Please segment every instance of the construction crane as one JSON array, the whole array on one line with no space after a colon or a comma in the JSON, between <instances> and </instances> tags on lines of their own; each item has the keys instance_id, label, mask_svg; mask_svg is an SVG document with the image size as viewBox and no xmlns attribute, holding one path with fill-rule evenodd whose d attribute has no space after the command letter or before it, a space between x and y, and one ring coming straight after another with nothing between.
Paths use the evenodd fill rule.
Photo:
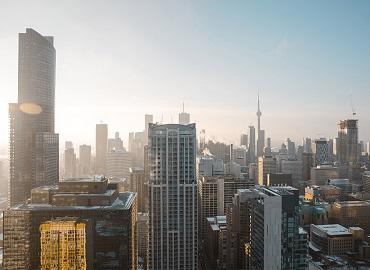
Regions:
<instances>
[{"instance_id":1,"label":"construction crane","mask_svg":"<svg viewBox=\"0 0 370 270\"><path fill-rule=\"evenodd\" d=\"M353 104L352 95L350 95L350 101L351 105L352 115L354 118L356 116L356 112L354 107Z\"/></svg>"}]
</instances>

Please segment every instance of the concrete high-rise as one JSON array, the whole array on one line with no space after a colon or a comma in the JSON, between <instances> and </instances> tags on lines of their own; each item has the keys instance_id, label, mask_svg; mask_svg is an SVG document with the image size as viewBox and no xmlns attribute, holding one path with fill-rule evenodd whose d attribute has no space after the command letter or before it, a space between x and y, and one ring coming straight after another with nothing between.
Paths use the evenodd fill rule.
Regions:
<instances>
[{"instance_id":1,"label":"concrete high-rise","mask_svg":"<svg viewBox=\"0 0 370 270\"><path fill-rule=\"evenodd\" d=\"M91 146L89 145L83 144L85 145L80 145L79 150L79 175L83 177L86 177L90 175L91 173Z\"/></svg>"},{"instance_id":2,"label":"concrete high-rise","mask_svg":"<svg viewBox=\"0 0 370 270\"><path fill-rule=\"evenodd\" d=\"M267 185L267 176L268 174L277 173L277 159L271 156L264 156L258 158L258 184L261 185Z\"/></svg>"},{"instance_id":3,"label":"concrete high-rise","mask_svg":"<svg viewBox=\"0 0 370 270\"><path fill-rule=\"evenodd\" d=\"M170 269L182 269L193 270L198 269L198 226L196 164L196 131L195 124L184 125L172 124L149 124L148 160L150 169L149 190L149 269L155 270Z\"/></svg>"},{"instance_id":4,"label":"concrete high-rise","mask_svg":"<svg viewBox=\"0 0 370 270\"><path fill-rule=\"evenodd\" d=\"M95 172L97 174L105 174L106 170L106 164L107 150L108 130L108 125L106 124L96 124L96 145Z\"/></svg>"},{"instance_id":5,"label":"concrete high-rise","mask_svg":"<svg viewBox=\"0 0 370 270\"><path fill-rule=\"evenodd\" d=\"M72 142L66 142L66 148L64 154L64 159L65 163L64 170L65 168L64 178L72 178L76 177L76 154L75 154Z\"/></svg>"},{"instance_id":6,"label":"concrete high-rise","mask_svg":"<svg viewBox=\"0 0 370 270\"><path fill-rule=\"evenodd\" d=\"M249 142L248 153L249 163L254 163L256 160L256 144L255 137L256 133L255 131L255 127L251 125L250 127L249 125Z\"/></svg>"},{"instance_id":7,"label":"concrete high-rise","mask_svg":"<svg viewBox=\"0 0 370 270\"><path fill-rule=\"evenodd\" d=\"M59 135L54 133L55 105L55 71L56 53L53 43L53 37L49 36L43 36L34 30L27 28L25 33L19 33L19 40L18 75L18 103L9 104L10 141L9 145L10 173L9 196L8 200L11 206L29 199L31 189L38 186L52 184L57 184L59 177Z\"/></svg>"}]
</instances>

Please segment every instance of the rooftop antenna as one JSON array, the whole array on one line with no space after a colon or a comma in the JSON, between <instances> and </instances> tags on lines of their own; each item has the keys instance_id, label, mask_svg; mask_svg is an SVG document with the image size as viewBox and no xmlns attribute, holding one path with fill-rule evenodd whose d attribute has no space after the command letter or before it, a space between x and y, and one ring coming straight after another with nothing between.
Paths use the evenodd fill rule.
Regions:
<instances>
[{"instance_id":1,"label":"rooftop antenna","mask_svg":"<svg viewBox=\"0 0 370 270\"><path fill-rule=\"evenodd\" d=\"M350 95L350 101L351 105L352 115L354 118L356 116L356 112L354 107L353 104L352 95Z\"/></svg>"},{"instance_id":2,"label":"rooftop antenna","mask_svg":"<svg viewBox=\"0 0 370 270\"><path fill-rule=\"evenodd\" d=\"M161 124L163 124L163 113L162 111L161 120Z\"/></svg>"},{"instance_id":3,"label":"rooftop antenna","mask_svg":"<svg viewBox=\"0 0 370 270\"><path fill-rule=\"evenodd\" d=\"M182 104L183 110L183 114L184 112L184 101Z\"/></svg>"}]
</instances>

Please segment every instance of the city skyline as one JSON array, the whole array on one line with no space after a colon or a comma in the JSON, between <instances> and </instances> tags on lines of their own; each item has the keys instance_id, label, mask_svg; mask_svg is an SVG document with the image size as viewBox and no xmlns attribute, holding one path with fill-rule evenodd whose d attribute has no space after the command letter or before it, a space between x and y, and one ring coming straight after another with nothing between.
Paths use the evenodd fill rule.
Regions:
<instances>
[{"instance_id":1,"label":"city skyline","mask_svg":"<svg viewBox=\"0 0 370 270\"><path fill-rule=\"evenodd\" d=\"M370 138L370 125L367 101L369 97L369 51L367 2L357 2L351 5L322 3L314 5L287 1L279 5L266 5L254 3L236 3L226 6L219 2L213 5L205 5L194 2L161 5L112 1L110 6L94 2L88 7L81 2L75 3L69 13L72 2L53 4L42 1L36 1L31 4L24 2L4 4L0 13L9 26L0 33L1 59L0 72L5 75L0 81L2 96L0 103L1 123L7 123L8 103L16 102L17 76L17 34L29 26L42 34L54 36L57 54L56 99L56 132L60 134L60 141L72 141L78 145L86 143L93 145L95 124L102 120L109 125L109 137L113 137L114 131L120 131L126 146L129 131L142 130L144 113L154 114L154 121L161 121L162 115L165 123L175 123L185 101L185 112L191 113L191 122L196 122L199 129L205 129L207 136L229 143L238 141L240 133L246 133L250 124L257 126L256 111L258 90L261 97L261 128L266 130L266 138L271 137L274 147L288 136L299 143L302 137L336 137L337 123L340 119L347 119L352 113L350 94L357 113L360 129L360 139L366 141ZM6 154L8 141L7 135L0 138L0 150ZM39 18L36 11L41 4L45 17ZM320 28L315 26L312 14L314 7ZM266 25L264 15L274 20L275 25ZM8 125L1 124L1 134L8 134ZM330 45L330 40L338 40L340 44ZM304 123L296 130L296 123ZM157 21L155 29L151 21Z\"/></svg>"}]
</instances>

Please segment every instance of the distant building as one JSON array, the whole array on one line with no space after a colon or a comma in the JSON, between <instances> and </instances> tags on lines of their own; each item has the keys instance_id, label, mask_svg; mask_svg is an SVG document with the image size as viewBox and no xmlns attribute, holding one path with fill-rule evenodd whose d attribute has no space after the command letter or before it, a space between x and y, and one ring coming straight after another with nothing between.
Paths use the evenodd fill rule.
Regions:
<instances>
[{"instance_id":1,"label":"distant building","mask_svg":"<svg viewBox=\"0 0 370 270\"><path fill-rule=\"evenodd\" d=\"M134 167L130 168L130 184L129 182L130 191L135 192L137 193L138 201L138 211L144 213L148 212L148 191L147 182L146 182L144 169L139 167Z\"/></svg>"},{"instance_id":2,"label":"distant building","mask_svg":"<svg viewBox=\"0 0 370 270\"><path fill-rule=\"evenodd\" d=\"M313 160L313 155L311 151L311 153L305 152L302 155L302 180L305 181L310 180L311 178L311 169L314 165Z\"/></svg>"},{"instance_id":3,"label":"distant building","mask_svg":"<svg viewBox=\"0 0 370 270\"><path fill-rule=\"evenodd\" d=\"M258 184L261 185L267 185L267 176L268 174L277 173L277 163L276 158L275 158L271 156L264 156L258 158Z\"/></svg>"},{"instance_id":4,"label":"distant building","mask_svg":"<svg viewBox=\"0 0 370 270\"><path fill-rule=\"evenodd\" d=\"M296 153L295 142L291 141L290 138L287 138L286 145L287 143L287 151L288 159L293 160L297 159L296 158Z\"/></svg>"},{"instance_id":5,"label":"distant building","mask_svg":"<svg viewBox=\"0 0 370 270\"><path fill-rule=\"evenodd\" d=\"M354 240L351 232L346 228L338 224L334 224L320 225L311 224L310 233L310 240L312 245L317 248L325 254L332 256L342 256L349 252L354 252Z\"/></svg>"},{"instance_id":6,"label":"distant building","mask_svg":"<svg viewBox=\"0 0 370 270\"><path fill-rule=\"evenodd\" d=\"M304 197L306 200L315 201L336 202L335 201L339 200L342 192L342 190L338 187L330 185L321 185L319 186L315 185L311 185L313 186L309 186L305 187L305 197Z\"/></svg>"},{"instance_id":7,"label":"distant building","mask_svg":"<svg viewBox=\"0 0 370 270\"><path fill-rule=\"evenodd\" d=\"M338 130L338 135L336 149L337 156L337 160L340 164L351 163L356 163L358 160L358 120L352 119L348 119L346 120L341 120L338 125L339 129Z\"/></svg>"},{"instance_id":8,"label":"distant building","mask_svg":"<svg viewBox=\"0 0 370 270\"><path fill-rule=\"evenodd\" d=\"M316 165L320 165L327 164L329 161L329 147L328 142L325 138L322 138L315 140L315 163Z\"/></svg>"},{"instance_id":9,"label":"distant building","mask_svg":"<svg viewBox=\"0 0 370 270\"><path fill-rule=\"evenodd\" d=\"M107 151L108 153L114 150L118 151L122 151L124 150L123 143L122 139L119 136L119 132L116 132L115 134L115 138L109 138L108 141L108 147Z\"/></svg>"},{"instance_id":10,"label":"distant building","mask_svg":"<svg viewBox=\"0 0 370 270\"><path fill-rule=\"evenodd\" d=\"M267 175L267 186L292 186L293 181L292 178L292 174L288 173L272 173Z\"/></svg>"},{"instance_id":11,"label":"distant building","mask_svg":"<svg viewBox=\"0 0 370 270\"><path fill-rule=\"evenodd\" d=\"M190 124L190 114L185 112L184 110L183 112L179 113L179 124L183 125L187 125Z\"/></svg>"},{"instance_id":12,"label":"distant building","mask_svg":"<svg viewBox=\"0 0 370 270\"><path fill-rule=\"evenodd\" d=\"M342 202L335 202L332 206L330 216L330 223L336 223L340 224L345 227L358 226L364 229L366 235L370 235L370 202L366 201L346 201Z\"/></svg>"},{"instance_id":13,"label":"distant building","mask_svg":"<svg viewBox=\"0 0 370 270\"><path fill-rule=\"evenodd\" d=\"M95 167L95 173L101 175L105 174L106 172L106 163L107 151L108 129L108 125L106 124L96 124L96 145L95 150L96 148Z\"/></svg>"},{"instance_id":14,"label":"distant building","mask_svg":"<svg viewBox=\"0 0 370 270\"><path fill-rule=\"evenodd\" d=\"M331 179L335 179L339 178L339 168L331 165L322 165L320 166L312 167L311 170L311 184L319 185L323 185L327 184L328 180Z\"/></svg>"},{"instance_id":15,"label":"distant building","mask_svg":"<svg viewBox=\"0 0 370 270\"><path fill-rule=\"evenodd\" d=\"M71 252L78 252L69 254L72 258L83 259L82 253L85 249L87 266L93 264L92 268L88 267L84 269L137 269L137 248L136 221L137 215L136 194L128 192L119 193L115 184L108 184L107 179L72 179L60 182L58 186L47 186L33 189L30 202L17 205L4 212L4 269L38 269L42 262L46 264L45 269L51 269L46 265L56 258L44 254L58 254L66 257L67 250L54 251L50 248L59 244L69 248ZM86 225L77 225L82 222L72 223L66 221L64 217L77 218L87 221ZM68 235L69 239L55 239L46 232L51 231L56 234L55 229L59 230L58 236ZM85 247L81 246L86 239ZM63 269L73 269L69 266ZM40 257L40 253L46 255ZM89 229L90 224L93 229Z\"/></svg>"},{"instance_id":16,"label":"distant building","mask_svg":"<svg viewBox=\"0 0 370 270\"><path fill-rule=\"evenodd\" d=\"M256 162L256 134L255 127L251 125L250 127L249 125L249 144L248 151L249 163L253 163Z\"/></svg>"},{"instance_id":17,"label":"distant building","mask_svg":"<svg viewBox=\"0 0 370 270\"><path fill-rule=\"evenodd\" d=\"M240 139L240 144L241 146L245 146L248 147L248 135L246 134L241 134Z\"/></svg>"},{"instance_id":18,"label":"distant building","mask_svg":"<svg viewBox=\"0 0 370 270\"><path fill-rule=\"evenodd\" d=\"M65 164L64 168L65 170L64 177L67 178L73 178L77 176L76 171L77 168L76 163L76 155L73 147L72 142L68 142L68 145L66 142L66 148L64 154L64 158Z\"/></svg>"},{"instance_id":19,"label":"distant building","mask_svg":"<svg viewBox=\"0 0 370 270\"><path fill-rule=\"evenodd\" d=\"M91 175L91 146L89 145L83 144L85 145L80 145L79 150L79 175L82 177L87 177Z\"/></svg>"},{"instance_id":20,"label":"distant building","mask_svg":"<svg viewBox=\"0 0 370 270\"><path fill-rule=\"evenodd\" d=\"M287 174L291 174L292 176L292 180L295 182L302 181L303 177L302 172L303 174L303 168L302 161L300 160L282 160L281 163L281 173Z\"/></svg>"},{"instance_id":21,"label":"distant building","mask_svg":"<svg viewBox=\"0 0 370 270\"><path fill-rule=\"evenodd\" d=\"M130 169L133 165L133 161L132 154L126 151L118 150L113 150L107 154L106 165L106 176L110 178L112 177L129 179L130 177Z\"/></svg>"}]
</instances>

